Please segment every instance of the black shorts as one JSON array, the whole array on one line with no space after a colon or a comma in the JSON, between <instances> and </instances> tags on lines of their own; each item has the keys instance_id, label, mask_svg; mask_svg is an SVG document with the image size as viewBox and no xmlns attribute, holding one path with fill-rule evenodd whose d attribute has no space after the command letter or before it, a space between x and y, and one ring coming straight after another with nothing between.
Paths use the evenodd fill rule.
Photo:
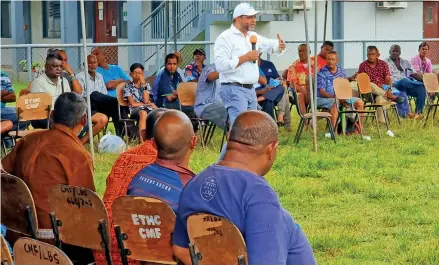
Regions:
<instances>
[{"instance_id":1,"label":"black shorts","mask_svg":"<svg viewBox=\"0 0 439 265\"><path fill-rule=\"evenodd\" d=\"M143 107L130 108L130 112L131 118L136 119L138 120L139 114L139 112L143 110L147 112L148 113L149 113L153 110L150 108L145 106L141 106Z\"/></svg>"}]
</instances>

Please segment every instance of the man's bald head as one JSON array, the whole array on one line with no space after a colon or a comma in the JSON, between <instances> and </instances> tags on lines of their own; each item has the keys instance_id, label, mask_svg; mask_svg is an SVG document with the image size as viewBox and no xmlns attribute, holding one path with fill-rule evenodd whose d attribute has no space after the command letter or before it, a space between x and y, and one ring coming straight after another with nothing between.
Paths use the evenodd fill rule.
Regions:
<instances>
[{"instance_id":1,"label":"man's bald head","mask_svg":"<svg viewBox=\"0 0 439 265\"><path fill-rule=\"evenodd\" d=\"M236 119L233 125L230 133L229 140L235 142L254 147L264 147L273 142L278 141L278 129L276 124L272 118L266 113L261 111L247 111L240 114Z\"/></svg>"},{"instance_id":2,"label":"man's bald head","mask_svg":"<svg viewBox=\"0 0 439 265\"><path fill-rule=\"evenodd\" d=\"M172 160L178 160L184 158L195 145L193 142L194 136L193 126L190 120L183 112L174 110L168 110L158 119L154 126L153 136L158 150L158 158Z\"/></svg>"},{"instance_id":3,"label":"man's bald head","mask_svg":"<svg viewBox=\"0 0 439 265\"><path fill-rule=\"evenodd\" d=\"M146 139L151 139L153 138L154 128L156 121L161 117L163 113L164 113L169 110L165 108L158 108L153 110L148 114L147 118L146 135Z\"/></svg>"}]
</instances>

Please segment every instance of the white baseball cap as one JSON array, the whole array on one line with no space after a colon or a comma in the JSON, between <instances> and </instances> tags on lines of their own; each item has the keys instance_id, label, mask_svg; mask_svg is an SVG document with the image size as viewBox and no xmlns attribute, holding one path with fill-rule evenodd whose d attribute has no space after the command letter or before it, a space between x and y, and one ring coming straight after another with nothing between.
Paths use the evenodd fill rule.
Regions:
<instances>
[{"instance_id":1,"label":"white baseball cap","mask_svg":"<svg viewBox=\"0 0 439 265\"><path fill-rule=\"evenodd\" d=\"M240 16L253 16L257 14L262 13L261 11L256 11L250 4L246 3L241 3L235 7L233 14L233 19Z\"/></svg>"}]
</instances>

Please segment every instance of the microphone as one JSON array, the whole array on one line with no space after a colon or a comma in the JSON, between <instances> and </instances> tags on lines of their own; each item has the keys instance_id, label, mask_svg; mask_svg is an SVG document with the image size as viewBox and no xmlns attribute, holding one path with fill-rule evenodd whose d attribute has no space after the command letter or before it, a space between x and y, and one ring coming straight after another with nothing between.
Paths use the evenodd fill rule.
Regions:
<instances>
[{"instance_id":1,"label":"microphone","mask_svg":"<svg viewBox=\"0 0 439 265\"><path fill-rule=\"evenodd\" d=\"M253 34L250 38L250 42L252 45L252 50L256 50L257 37L254 35ZM256 61L252 61L255 63L256 63Z\"/></svg>"}]
</instances>

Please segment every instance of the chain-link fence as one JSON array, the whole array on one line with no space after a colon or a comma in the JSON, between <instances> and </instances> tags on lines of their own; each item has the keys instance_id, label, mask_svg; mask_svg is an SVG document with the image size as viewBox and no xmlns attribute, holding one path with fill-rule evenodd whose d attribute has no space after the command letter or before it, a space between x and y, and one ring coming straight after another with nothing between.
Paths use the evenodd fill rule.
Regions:
<instances>
[{"instance_id":1,"label":"chain-link fence","mask_svg":"<svg viewBox=\"0 0 439 265\"><path fill-rule=\"evenodd\" d=\"M168 43L166 50L164 43L115 43L89 44L86 50L89 55L94 47L100 47L106 56L108 63L120 65L127 73L132 63L142 63L148 75L152 75L164 65L164 59L167 53L177 50L182 54L182 60L179 66L183 68L193 60L193 52L200 47L206 51L206 64L213 63L214 47L214 42L205 42L195 41L191 42ZM50 48L56 48L65 50L68 56L68 61L74 71L79 73L84 68L83 55L83 48L81 44L39 45L5 45L1 47L1 68L10 74L13 79L25 82L34 78L44 70L45 58ZM401 58L412 59L418 52L418 46L423 41L427 41L430 46L428 57L432 59L433 63L439 66L439 39L429 39L427 40L407 40L393 41L389 40L371 41L366 40L350 41L335 41L335 50L339 53L340 65L350 72L354 72L362 61L366 60L366 50L369 45L377 46L383 59L388 57L390 46L394 44L400 45L402 51ZM286 52L280 56L276 55L262 55L274 63L279 71L286 69L292 62L298 59L298 46L305 41L286 41L287 46ZM314 54L314 43L310 42L310 53ZM317 46L319 52L322 43L318 41Z\"/></svg>"}]
</instances>

